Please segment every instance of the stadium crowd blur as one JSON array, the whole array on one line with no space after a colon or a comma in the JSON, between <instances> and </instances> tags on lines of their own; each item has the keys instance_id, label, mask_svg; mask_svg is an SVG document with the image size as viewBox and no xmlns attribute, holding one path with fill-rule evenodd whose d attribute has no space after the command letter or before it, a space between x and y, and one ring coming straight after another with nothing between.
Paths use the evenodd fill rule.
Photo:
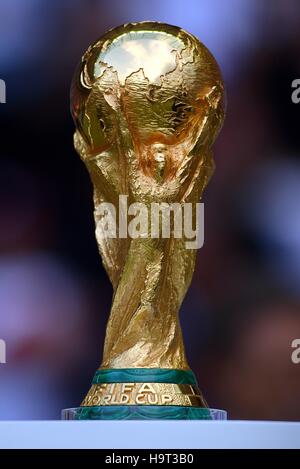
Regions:
<instances>
[{"instance_id":1,"label":"stadium crowd blur","mask_svg":"<svg viewBox=\"0 0 300 469\"><path fill-rule=\"evenodd\" d=\"M300 364L291 363L292 340L300 336L300 106L291 101L291 82L300 76L300 9L298 0L257 0L125 0L2 0L0 8L0 78L6 81L8 103L0 105L1 158L0 177L0 337L7 343L7 364L0 364L0 419L33 419L60 418L60 409L78 405L88 389L92 375L100 362L105 328L111 300L112 290L100 260L94 235L92 188L86 169L75 152L72 145L73 124L69 111L69 85L75 66L88 45L109 28L131 21L157 20L180 26L199 37L214 54L222 69L227 90L227 116L224 127L214 148L216 170L205 194L205 246L199 251L196 271L188 294L181 309L181 321L190 364L211 407L227 409L232 419L300 420Z\"/></svg>"}]
</instances>

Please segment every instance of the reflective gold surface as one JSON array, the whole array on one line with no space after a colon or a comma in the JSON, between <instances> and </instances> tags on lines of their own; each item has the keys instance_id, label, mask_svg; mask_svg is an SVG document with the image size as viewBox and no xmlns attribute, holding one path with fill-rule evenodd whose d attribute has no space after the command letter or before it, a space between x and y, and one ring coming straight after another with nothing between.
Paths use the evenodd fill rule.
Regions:
<instances>
[{"instance_id":1,"label":"reflective gold surface","mask_svg":"<svg viewBox=\"0 0 300 469\"><path fill-rule=\"evenodd\" d=\"M114 383L110 384L104 384L92 385L91 389L81 405L82 406L117 405L170 405L206 407L206 403L195 386L180 384L182 385L161 383Z\"/></svg>"},{"instance_id":2,"label":"reflective gold surface","mask_svg":"<svg viewBox=\"0 0 300 469\"><path fill-rule=\"evenodd\" d=\"M103 239L97 209L101 202L112 202L118 210L119 194L128 195L128 203L142 202L149 206L151 202L191 202L195 207L213 171L211 147L223 122L224 112L224 89L218 65L206 47L193 36L179 28L165 24L145 22L125 25L109 31L86 51L75 75L72 86L72 113L76 127L74 139L76 149L88 168L94 188L96 235L104 266L113 285L114 295L106 333L102 368L165 368L188 369L178 316L179 309L191 281L197 251L185 248L185 239L133 239L127 238Z\"/></svg>"}]
</instances>

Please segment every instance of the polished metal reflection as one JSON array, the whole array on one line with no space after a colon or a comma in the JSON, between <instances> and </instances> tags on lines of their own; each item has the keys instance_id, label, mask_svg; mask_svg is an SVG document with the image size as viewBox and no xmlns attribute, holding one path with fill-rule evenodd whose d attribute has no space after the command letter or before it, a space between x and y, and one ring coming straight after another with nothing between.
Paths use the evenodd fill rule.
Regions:
<instances>
[{"instance_id":1,"label":"polished metal reflection","mask_svg":"<svg viewBox=\"0 0 300 469\"><path fill-rule=\"evenodd\" d=\"M82 407L110 405L152 405L187 406L206 407L206 403L195 386L180 384L182 385L159 383L112 383L108 384L99 384L93 385L81 405Z\"/></svg>"},{"instance_id":2,"label":"polished metal reflection","mask_svg":"<svg viewBox=\"0 0 300 469\"><path fill-rule=\"evenodd\" d=\"M89 171L94 187L96 234L100 253L114 289L113 302L107 327L103 358L101 368L165 368L188 369L179 321L178 312L193 275L196 251L185 248L185 239L119 239L103 239L100 235L97 208L101 202L112 202L117 209L119 194L128 195L128 203L142 202L149 206L153 202L191 202L195 208L212 173L214 167L211 148L224 119L224 88L218 65L209 51L197 38L177 27L159 23L146 22L125 25L110 31L89 48L84 55L73 80L72 93L72 112L76 127L74 142L77 150Z\"/></svg>"}]
</instances>

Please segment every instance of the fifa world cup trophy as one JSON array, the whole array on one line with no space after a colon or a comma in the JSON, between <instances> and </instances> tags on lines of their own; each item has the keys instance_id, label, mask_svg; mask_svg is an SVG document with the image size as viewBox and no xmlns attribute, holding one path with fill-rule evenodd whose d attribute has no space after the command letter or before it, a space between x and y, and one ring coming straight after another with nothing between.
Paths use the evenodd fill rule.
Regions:
<instances>
[{"instance_id":1,"label":"fifa world cup trophy","mask_svg":"<svg viewBox=\"0 0 300 469\"><path fill-rule=\"evenodd\" d=\"M146 224L142 222L153 206L182 208L187 204L192 210L192 222L195 222L200 198L214 168L211 147L222 125L224 117L224 86L219 68L211 53L197 38L177 27L155 22L124 24L108 32L86 50L74 76L71 93L71 109L76 128L74 139L75 147L88 170L94 187L96 237L103 263L114 289L113 301L107 326L102 363L94 376L91 388L76 413L77 419L209 419L213 417L198 387L196 379L187 362L179 319L179 309L192 279L197 250L188 245L187 235L178 236L174 229L176 221L175 210L172 219L168 210L161 210L158 230L148 216ZM140 217L133 237L128 235L131 215ZM169 236L161 236L162 226L166 218L171 219ZM107 215L115 215L116 224L114 230L108 219Z\"/></svg>"}]
</instances>

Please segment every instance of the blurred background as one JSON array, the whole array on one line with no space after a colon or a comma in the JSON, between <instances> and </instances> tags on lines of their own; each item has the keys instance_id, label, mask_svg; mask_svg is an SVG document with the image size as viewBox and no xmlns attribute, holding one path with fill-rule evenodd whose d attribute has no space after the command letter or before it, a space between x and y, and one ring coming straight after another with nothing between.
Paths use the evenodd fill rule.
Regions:
<instances>
[{"instance_id":1,"label":"blurred background","mask_svg":"<svg viewBox=\"0 0 300 469\"><path fill-rule=\"evenodd\" d=\"M93 373L100 363L105 327L111 302L112 290L98 254L94 233L92 187L86 170L73 148L72 137L74 128L69 111L69 88L74 68L87 47L108 29L130 21L157 20L180 26L199 37L214 54L222 69L227 90L228 104L225 124L214 148L216 170L205 194L205 246L199 251L197 266L191 287L181 309L181 321L191 368L196 372L200 386L211 407L227 409L232 419L300 420L300 366L291 362L291 341L300 337L300 107L291 101L291 82L300 76L300 6L297 0L117 0L0 0L0 78L6 81L8 103L0 105L0 337L7 343L7 364L0 364L0 419L60 419L60 409L79 405L89 387Z\"/></svg>"}]
</instances>

